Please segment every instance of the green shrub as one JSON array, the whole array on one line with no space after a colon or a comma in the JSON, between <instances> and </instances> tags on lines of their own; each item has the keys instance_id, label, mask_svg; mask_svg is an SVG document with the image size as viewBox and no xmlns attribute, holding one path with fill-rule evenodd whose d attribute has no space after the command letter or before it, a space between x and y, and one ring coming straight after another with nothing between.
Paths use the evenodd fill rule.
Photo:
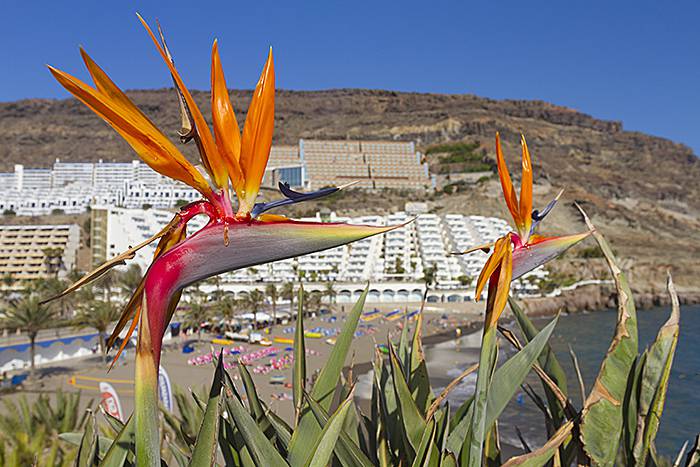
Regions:
<instances>
[{"instance_id":1,"label":"green shrub","mask_svg":"<svg viewBox=\"0 0 700 467\"><path fill-rule=\"evenodd\" d=\"M21 395L15 400L3 399L3 412L0 416L0 466L16 466L31 465L42 466L73 465L77 450L69 444L61 442L59 438L60 433L79 430L85 425L86 414L81 414L80 402L81 398L79 393L63 393L60 389L53 398L41 393L34 402L30 403L25 395Z\"/></svg>"}]
</instances>

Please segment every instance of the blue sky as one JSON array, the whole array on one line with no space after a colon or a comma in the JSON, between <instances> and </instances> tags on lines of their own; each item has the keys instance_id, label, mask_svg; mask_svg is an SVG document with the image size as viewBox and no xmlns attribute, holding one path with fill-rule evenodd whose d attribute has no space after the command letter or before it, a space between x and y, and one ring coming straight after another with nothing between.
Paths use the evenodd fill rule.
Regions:
<instances>
[{"instance_id":1,"label":"blue sky","mask_svg":"<svg viewBox=\"0 0 700 467\"><path fill-rule=\"evenodd\" d=\"M595 1L581 2L442 2L438 1L368 2L171 1L167 2L122 2L108 7L106 2L45 1L8 1L3 7L3 26L0 30L0 102L32 97L67 97L43 66L48 63L84 78L77 47L82 44L123 89L169 87L169 76L133 13L138 10L148 21L160 20L187 85L192 88L208 89L210 49L213 38L218 38L229 87L252 88L270 45L274 48L278 87L287 89L368 88L447 93L468 93L493 98L538 99L575 108L599 118L622 120L626 129L643 131L687 144L700 154L700 2Z\"/></svg>"}]
</instances>

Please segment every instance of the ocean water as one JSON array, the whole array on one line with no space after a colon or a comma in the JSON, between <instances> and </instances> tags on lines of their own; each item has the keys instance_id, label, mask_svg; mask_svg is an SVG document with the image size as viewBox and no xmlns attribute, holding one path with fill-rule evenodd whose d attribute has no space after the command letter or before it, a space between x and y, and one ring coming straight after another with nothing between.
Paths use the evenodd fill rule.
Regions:
<instances>
[{"instance_id":1,"label":"ocean water","mask_svg":"<svg viewBox=\"0 0 700 467\"><path fill-rule=\"evenodd\" d=\"M665 408L656 442L658 451L663 455L673 458L686 440L692 440L700 431L700 342L700 306L687 306L681 308L681 327L679 341L671 373ZM617 312L609 310L592 313L574 314L561 317L550 342L567 374L569 394L576 408L581 408L581 402L573 364L569 355L569 344L577 355L587 392L591 388L614 332ZM439 390L479 358L480 332L462 337L459 341L444 342L425 350L432 383ZM545 442L544 424L541 412L523 391L519 390L500 418L500 434L503 441L513 446L521 446L516 430L520 431L530 447L537 447ZM638 320L640 351L653 342L659 329L668 318L670 311L667 307L638 311ZM455 408L473 393L477 375L471 374L447 398ZM541 384L536 376L532 374L525 380L543 397ZM501 362L512 354L506 343L502 343ZM537 326L541 328L549 319L537 320Z\"/></svg>"},{"instance_id":2,"label":"ocean water","mask_svg":"<svg viewBox=\"0 0 700 467\"><path fill-rule=\"evenodd\" d=\"M673 458L686 440L692 440L700 431L700 306L682 306L681 311L679 340L672 367L665 406L656 442L659 452ZM571 315L562 318L558 324L551 342L552 346L569 377L569 394L578 394L577 385L571 360L568 354L568 346L571 345L577 355L587 392L591 387L612 337L616 320L616 312L611 310L596 313ZM659 329L668 318L670 310L667 306L645 310L638 310L638 327L640 352L653 342ZM580 405L580 397L574 395L574 402Z\"/></svg>"}]
</instances>

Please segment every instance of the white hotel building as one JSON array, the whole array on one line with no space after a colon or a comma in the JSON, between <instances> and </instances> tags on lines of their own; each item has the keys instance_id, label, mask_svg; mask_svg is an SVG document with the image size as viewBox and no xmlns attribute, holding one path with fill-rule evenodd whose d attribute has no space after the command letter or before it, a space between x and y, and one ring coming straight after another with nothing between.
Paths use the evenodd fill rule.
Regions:
<instances>
[{"instance_id":1,"label":"white hotel building","mask_svg":"<svg viewBox=\"0 0 700 467\"><path fill-rule=\"evenodd\" d=\"M374 302L395 302L420 301L424 288L423 279L426 268L436 267L436 288L429 296L430 301L463 301L472 299L475 282L488 256L480 250L465 256L453 255L449 253L495 240L509 230L506 221L497 218L456 214L420 214L415 221L384 235L375 236L347 245L300 257L231 272L221 276L220 286L234 293L264 287L267 282L279 284L291 281L304 281L309 283L308 289L321 288L326 281L334 281L339 303L349 303L355 299L368 281L372 284L368 300ZM150 237L172 218L173 212L155 209L128 209L106 206L94 206L92 210L92 254L94 263L99 263L118 254ZM344 217L333 214L300 219L307 221L347 222L357 224L386 225L399 224L411 220L414 216L405 212L398 212L385 216ZM513 284L514 291L522 293L537 293L535 281L547 276L545 269L539 269ZM156 242L138 252L133 261L144 270L149 266ZM206 219L202 216L201 220L195 217L190 224L191 232L202 227Z\"/></svg>"},{"instance_id":2,"label":"white hotel building","mask_svg":"<svg viewBox=\"0 0 700 467\"><path fill-rule=\"evenodd\" d=\"M65 162L57 159L51 168L27 168L20 164L14 165L14 172L0 174L0 183L4 191L0 203L0 213L11 212L21 216L44 215L56 212L72 214L83 212L93 204L137 208L147 205L158 208L172 208L180 201L191 201L201 196L190 187L162 176L137 159L129 163L99 162ZM422 162L422 157L412 142L378 141L348 141L302 140L296 145L272 147L263 182L264 186L275 187L280 180L295 188L316 189L326 186L357 182L357 187L368 189L428 189L432 186L427 164Z\"/></svg>"}]
</instances>

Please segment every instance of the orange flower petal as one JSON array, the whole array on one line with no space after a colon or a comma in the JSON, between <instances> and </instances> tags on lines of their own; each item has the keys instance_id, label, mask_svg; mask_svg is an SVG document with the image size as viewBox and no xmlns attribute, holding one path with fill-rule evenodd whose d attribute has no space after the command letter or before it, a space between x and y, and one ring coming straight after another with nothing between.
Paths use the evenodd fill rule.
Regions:
<instances>
[{"instance_id":1,"label":"orange flower petal","mask_svg":"<svg viewBox=\"0 0 700 467\"><path fill-rule=\"evenodd\" d=\"M240 202L239 213L249 213L255 202L269 156L274 126L274 114L275 80L273 57L271 48L268 57L253 95L246 119L242 139L240 164L244 174L245 182L243 196Z\"/></svg>"},{"instance_id":2,"label":"orange flower petal","mask_svg":"<svg viewBox=\"0 0 700 467\"><path fill-rule=\"evenodd\" d=\"M130 326L125 337L122 341L118 350L110 365L108 371L112 369L122 353L129 341L135 330L137 324L139 320L141 311L141 305L140 302L136 309ZM142 294L143 293L139 294L139 298L142 299Z\"/></svg>"},{"instance_id":3,"label":"orange flower petal","mask_svg":"<svg viewBox=\"0 0 700 467\"><path fill-rule=\"evenodd\" d=\"M493 274L490 281L497 283L496 287L492 288L490 282L489 287L489 295L487 303L487 309L486 313L487 319L487 326L492 326L496 324L506 305L509 294L512 277L512 267L513 263L512 256L513 251L511 242L506 245L504 254L498 267L498 271Z\"/></svg>"},{"instance_id":4,"label":"orange flower petal","mask_svg":"<svg viewBox=\"0 0 700 467\"><path fill-rule=\"evenodd\" d=\"M72 94L97 114L118 132L147 164L156 171L170 178L179 180L196 189L206 197L211 196L211 189L205 179L187 160L167 137L142 113L132 104L127 104L128 99L123 93L115 99L110 96L117 94L117 88L97 66L91 63L90 70L102 89L109 89L107 93L100 92L74 77L50 66L49 69L57 81Z\"/></svg>"},{"instance_id":5,"label":"orange flower petal","mask_svg":"<svg viewBox=\"0 0 700 467\"><path fill-rule=\"evenodd\" d=\"M228 171L234 190L238 193L242 190L244 179L239 163L241 147L241 136L239 127L229 96L218 50L218 44L215 39L212 50L211 87L212 113L215 141L221 155L227 166Z\"/></svg>"},{"instance_id":6,"label":"orange flower petal","mask_svg":"<svg viewBox=\"0 0 700 467\"><path fill-rule=\"evenodd\" d=\"M154 34L143 18L137 14L139 19L147 31L168 68L174 80L186 103L195 125L196 130L201 148L200 152L203 163L214 183L219 188L224 188L228 186L228 175L226 165L219 154L216 144L209 128L203 115L199 109L172 62L169 58Z\"/></svg>"},{"instance_id":7,"label":"orange flower petal","mask_svg":"<svg viewBox=\"0 0 700 467\"><path fill-rule=\"evenodd\" d=\"M533 174L531 158L525 138L522 134L521 137L522 159L522 173L520 197L519 210L521 223L523 224L518 226L522 243L526 243L532 223L532 219L531 215L533 206Z\"/></svg>"},{"instance_id":8,"label":"orange flower petal","mask_svg":"<svg viewBox=\"0 0 700 467\"><path fill-rule=\"evenodd\" d=\"M147 118L130 100L107 75L92 59L82 47L80 47L81 56L85 64L98 91L111 100L113 104L120 105L123 110L130 113L138 118Z\"/></svg>"},{"instance_id":9,"label":"orange flower petal","mask_svg":"<svg viewBox=\"0 0 700 467\"><path fill-rule=\"evenodd\" d=\"M506 252L506 247L511 243L510 238L510 233L505 236L500 238L496 241L492 255L488 259L483 268L478 279L475 294L475 301L478 301L483 291L483 289L490 277L499 266L503 257Z\"/></svg>"},{"instance_id":10,"label":"orange flower petal","mask_svg":"<svg viewBox=\"0 0 700 467\"><path fill-rule=\"evenodd\" d=\"M504 158L501 146L499 133L496 133L496 146L497 166L500 180L506 204L517 227L521 224L520 217L519 205L516 193Z\"/></svg>"}]
</instances>

